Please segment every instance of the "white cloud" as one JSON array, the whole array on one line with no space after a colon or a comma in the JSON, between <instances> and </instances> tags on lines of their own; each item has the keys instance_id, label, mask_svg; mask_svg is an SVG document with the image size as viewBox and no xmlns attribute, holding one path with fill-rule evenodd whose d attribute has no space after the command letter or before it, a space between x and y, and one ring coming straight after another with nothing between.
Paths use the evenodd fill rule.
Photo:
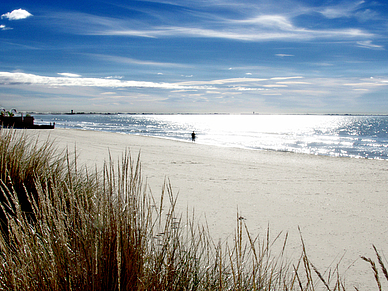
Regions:
<instances>
[{"instance_id":1,"label":"white cloud","mask_svg":"<svg viewBox=\"0 0 388 291\"><path fill-rule=\"evenodd\" d=\"M326 111L331 112L331 99L344 105L346 109L354 104L354 100L359 99L369 92L384 92L388 85L388 78L378 77L361 79L357 78L343 78L339 77L327 78L317 78L288 75L264 79L248 78L237 78L210 80L196 80L177 83L163 83L119 80L115 79L53 76L55 77L42 76L20 72L0 72L0 85L9 89L14 88L19 91L31 92L31 94L21 94L9 101L9 104L13 104L17 98L20 104L39 105L39 109L32 108L28 110L43 110L43 108L61 108L53 100L61 100L60 104L78 104L84 106L82 110L94 110L94 102L98 105L105 104L104 110L113 110L111 106L116 100L121 104L134 102L129 108L121 105L120 110L125 111L150 109L148 110L157 112L161 101L169 111L168 105L175 100L181 100L182 105L177 112L188 108L192 102L199 102L201 97L207 97L210 102L215 102L214 111L217 111L219 96L224 96L227 100L231 101L229 110L240 110L242 105L257 101L258 96L266 103L272 106L274 100L280 104L292 100L292 108L302 108L305 101L316 104L327 103ZM235 96L236 101L232 101L231 96ZM42 96L54 96L48 99ZM146 102L148 107L142 107ZM36 93L36 97L31 97Z\"/></svg>"},{"instance_id":2,"label":"white cloud","mask_svg":"<svg viewBox=\"0 0 388 291\"><path fill-rule=\"evenodd\" d=\"M10 20L18 20L27 18L34 15L23 9L16 9L18 10L14 10L11 12L6 13L1 16L1 18L7 18Z\"/></svg>"},{"instance_id":3,"label":"white cloud","mask_svg":"<svg viewBox=\"0 0 388 291\"><path fill-rule=\"evenodd\" d=\"M231 90L244 91L261 91L265 89L261 88L256 88L246 87L236 86L238 87L234 87L230 88Z\"/></svg>"},{"instance_id":4,"label":"white cloud","mask_svg":"<svg viewBox=\"0 0 388 291\"><path fill-rule=\"evenodd\" d=\"M0 25L0 30L10 30L13 29L4 25Z\"/></svg>"},{"instance_id":5,"label":"white cloud","mask_svg":"<svg viewBox=\"0 0 388 291\"><path fill-rule=\"evenodd\" d=\"M38 92L80 96L80 98L100 98L104 99L108 98L124 96L122 91L131 88L142 88L142 91L149 95L151 91L152 98L165 98L166 94L173 95L194 92L200 95L207 94L213 98L216 94L224 94L229 95L235 92L244 95L247 99L250 96L255 96L255 92L261 92L266 95L295 96L302 99L312 96L337 96L342 94L345 98L357 98L357 96L349 95L349 92L360 92L356 94L361 94L367 89L371 91L375 91L388 86L388 78L361 79L351 78L304 78L300 76L282 77L277 77L265 79L251 78L237 78L210 80L199 81L199 80L174 83L162 83L142 81L128 81L117 79L73 77L66 76L68 73L63 73L65 76L56 77L43 76L18 72L0 72L0 85ZM153 94L154 89L169 90L165 93L161 92ZM148 92L147 89L153 89Z\"/></svg>"},{"instance_id":6,"label":"white cloud","mask_svg":"<svg viewBox=\"0 0 388 291\"><path fill-rule=\"evenodd\" d=\"M343 85L345 86L360 87L374 87L387 86L388 84L383 84L385 83L384 81L380 82L366 82L360 81L362 82L352 83L347 83Z\"/></svg>"},{"instance_id":7,"label":"white cloud","mask_svg":"<svg viewBox=\"0 0 388 291\"><path fill-rule=\"evenodd\" d=\"M199 90L191 89L184 89L182 90L175 90L170 92L173 93L177 93L192 92L196 92Z\"/></svg>"},{"instance_id":8,"label":"white cloud","mask_svg":"<svg viewBox=\"0 0 388 291\"><path fill-rule=\"evenodd\" d=\"M268 85L263 85L263 87L268 88L279 88L284 87L282 88L287 87L288 87L287 85L275 84L270 84Z\"/></svg>"},{"instance_id":9,"label":"white cloud","mask_svg":"<svg viewBox=\"0 0 388 291\"><path fill-rule=\"evenodd\" d=\"M70 73L58 73L58 75L60 75L64 77L77 78L81 77L81 75Z\"/></svg>"},{"instance_id":10,"label":"white cloud","mask_svg":"<svg viewBox=\"0 0 388 291\"><path fill-rule=\"evenodd\" d=\"M10 85L14 84L37 85L53 87L66 87L70 86L93 87L130 88L148 88L171 89L212 89L211 87L193 86L187 86L175 83L159 83L143 81L124 81L116 79L89 78L71 77L52 77L23 73L0 72L0 84Z\"/></svg>"},{"instance_id":11,"label":"white cloud","mask_svg":"<svg viewBox=\"0 0 388 291\"><path fill-rule=\"evenodd\" d=\"M122 76L109 76L105 77L105 79L121 79L124 77Z\"/></svg>"}]
</instances>

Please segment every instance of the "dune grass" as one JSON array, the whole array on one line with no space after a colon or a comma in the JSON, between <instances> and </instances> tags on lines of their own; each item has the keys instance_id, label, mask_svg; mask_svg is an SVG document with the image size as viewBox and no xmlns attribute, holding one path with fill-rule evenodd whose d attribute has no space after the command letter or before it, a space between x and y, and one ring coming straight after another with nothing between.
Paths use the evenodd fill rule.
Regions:
<instances>
[{"instance_id":1,"label":"dune grass","mask_svg":"<svg viewBox=\"0 0 388 291\"><path fill-rule=\"evenodd\" d=\"M269 232L262 238L253 236L246 227L243 220L236 217L236 227L233 243L227 244L213 242L206 226L198 225L193 214L179 214L175 212L176 197L167 181L158 199L154 198L142 179L140 157L133 159L127 151L119 161L108 160L100 172L78 167L76 157L66 152L59 152L50 141L41 143L20 131L2 130L0 137L0 176L2 223L3 227L0 238L0 290L346 290L337 268L322 275L309 261L302 239L300 259L295 262L288 261L284 254L287 243L287 235L278 234L273 240ZM281 242L282 248L276 250L276 256L272 253L276 241Z\"/></svg>"}]
</instances>

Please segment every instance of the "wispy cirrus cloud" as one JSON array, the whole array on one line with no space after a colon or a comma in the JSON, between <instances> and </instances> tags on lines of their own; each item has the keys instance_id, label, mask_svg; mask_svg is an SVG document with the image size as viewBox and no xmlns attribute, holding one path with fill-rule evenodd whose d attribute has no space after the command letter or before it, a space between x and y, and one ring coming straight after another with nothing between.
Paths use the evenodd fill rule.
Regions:
<instances>
[{"instance_id":1,"label":"wispy cirrus cloud","mask_svg":"<svg viewBox=\"0 0 388 291\"><path fill-rule=\"evenodd\" d=\"M220 29L205 27L196 27L190 26L186 27L174 26L166 26L150 27L147 29L127 29L123 28L117 29L103 29L90 32L90 34L101 35L130 36L145 37L152 38L175 37L215 38L248 41L260 41L283 40L290 40L294 41L299 40L325 39L340 39L363 38L369 38L374 36L373 34L357 28L335 29L330 29L314 30L301 27L291 26L287 26L285 23L276 22L264 24L258 23L249 27L240 24L232 23Z\"/></svg>"},{"instance_id":2,"label":"wispy cirrus cloud","mask_svg":"<svg viewBox=\"0 0 388 291\"><path fill-rule=\"evenodd\" d=\"M230 84L245 83L260 82L265 81L268 79L256 78L230 78L226 79L213 80L203 81L194 81L180 82L177 84L186 86L199 85L219 85Z\"/></svg>"},{"instance_id":3,"label":"wispy cirrus cloud","mask_svg":"<svg viewBox=\"0 0 388 291\"><path fill-rule=\"evenodd\" d=\"M200 38L215 38L248 41L262 41L285 40L293 41L302 40L325 39L348 39L357 38L361 40L373 38L374 34L358 27L313 29L304 26L295 22L292 15L286 13L268 14L261 12L254 12L257 14L241 15L237 16L228 14L223 16L209 13L204 11L202 16L197 16L201 12L197 12L193 15L188 13L186 22L185 20L177 22L172 18L159 17L157 21L154 20L155 16L151 14L150 18L140 19L135 19L106 17L83 13L57 13L50 16L55 19L54 23L75 33L90 35L124 36L133 37L156 38L177 37ZM70 24L67 19L73 19Z\"/></svg>"},{"instance_id":4,"label":"wispy cirrus cloud","mask_svg":"<svg viewBox=\"0 0 388 291\"><path fill-rule=\"evenodd\" d=\"M345 1L340 3L336 5L332 5L324 7L318 10L321 14L330 19L356 17L357 15L364 14L364 19L367 14L367 13L361 10L362 6L365 2L366 1L363 0L359 1ZM372 15L370 9L369 11L369 15Z\"/></svg>"},{"instance_id":5,"label":"wispy cirrus cloud","mask_svg":"<svg viewBox=\"0 0 388 291\"><path fill-rule=\"evenodd\" d=\"M159 62L148 60L143 60L126 57L116 56L112 55L94 54L89 54L89 56L98 58L99 59L112 62L123 64L129 64L144 65L148 66L169 67L187 67L187 65L180 64L174 63L163 62Z\"/></svg>"},{"instance_id":6,"label":"wispy cirrus cloud","mask_svg":"<svg viewBox=\"0 0 388 291\"><path fill-rule=\"evenodd\" d=\"M373 44L371 40L367 40L363 41L359 41L357 42L357 46L364 48L371 49L380 50L384 49L384 46L380 45Z\"/></svg>"},{"instance_id":7,"label":"wispy cirrus cloud","mask_svg":"<svg viewBox=\"0 0 388 291\"><path fill-rule=\"evenodd\" d=\"M367 7L367 1L362 0L360 1L345 1L340 3L336 5L331 5L319 8L314 10L331 20L341 18L353 18L362 23L372 20L383 20L386 18L380 16L379 10L374 10ZM378 1L373 3L368 3L373 7L379 7Z\"/></svg>"},{"instance_id":8,"label":"wispy cirrus cloud","mask_svg":"<svg viewBox=\"0 0 388 291\"><path fill-rule=\"evenodd\" d=\"M271 80L283 80L298 79L303 79L303 77L301 76L295 76L291 77L272 77Z\"/></svg>"},{"instance_id":9,"label":"wispy cirrus cloud","mask_svg":"<svg viewBox=\"0 0 388 291\"><path fill-rule=\"evenodd\" d=\"M6 18L10 20L19 20L27 18L33 16L32 14L27 11L23 9L16 9L18 10L14 10L11 12L6 13L1 15L1 19Z\"/></svg>"}]
</instances>

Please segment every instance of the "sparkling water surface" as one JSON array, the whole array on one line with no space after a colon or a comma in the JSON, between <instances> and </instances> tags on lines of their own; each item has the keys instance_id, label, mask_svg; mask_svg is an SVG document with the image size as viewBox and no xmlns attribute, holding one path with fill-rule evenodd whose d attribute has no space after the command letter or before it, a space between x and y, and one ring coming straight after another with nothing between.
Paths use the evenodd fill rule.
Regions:
<instances>
[{"instance_id":1,"label":"sparkling water surface","mask_svg":"<svg viewBox=\"0 0 388 291\"><path fill-rule=\"evenodd\" d=\"M41 124L56 123L56 127L103 131L150 136L191 142L191 132L196 131L196 143L230 147L237 147L255 150L268 150L281 151L338 157L367 158L388 160L388 116L354 116L310 115L166 115L96 114L75 114L71 115L35 115L36 123Z\"/></svg>"}]
</instances>

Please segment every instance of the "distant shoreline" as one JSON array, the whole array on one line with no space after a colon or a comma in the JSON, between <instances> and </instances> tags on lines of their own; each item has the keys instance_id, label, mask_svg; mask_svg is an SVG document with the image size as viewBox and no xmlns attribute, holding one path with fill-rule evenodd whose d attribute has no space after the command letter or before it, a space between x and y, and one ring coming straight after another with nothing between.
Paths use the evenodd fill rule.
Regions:
<instances>
[{"instance_id":1,"label":"distant shoreline","mask_svg":"<svg viewBox=\"0 0 388 291\"><path fill-rule=\"evenodd\" d=\"M25 114L36 115L97 115L241 115L264 116L278 115L291 116L388 116L388 114L360 113L359 114L353 113L224 113L220 112L208 113L165 113L155 112L156 113L149 112L143 112L139 113L135 112L76 112L72 113L68 112L34 112L26 111Z\"/></svg>"}]
</instances>

